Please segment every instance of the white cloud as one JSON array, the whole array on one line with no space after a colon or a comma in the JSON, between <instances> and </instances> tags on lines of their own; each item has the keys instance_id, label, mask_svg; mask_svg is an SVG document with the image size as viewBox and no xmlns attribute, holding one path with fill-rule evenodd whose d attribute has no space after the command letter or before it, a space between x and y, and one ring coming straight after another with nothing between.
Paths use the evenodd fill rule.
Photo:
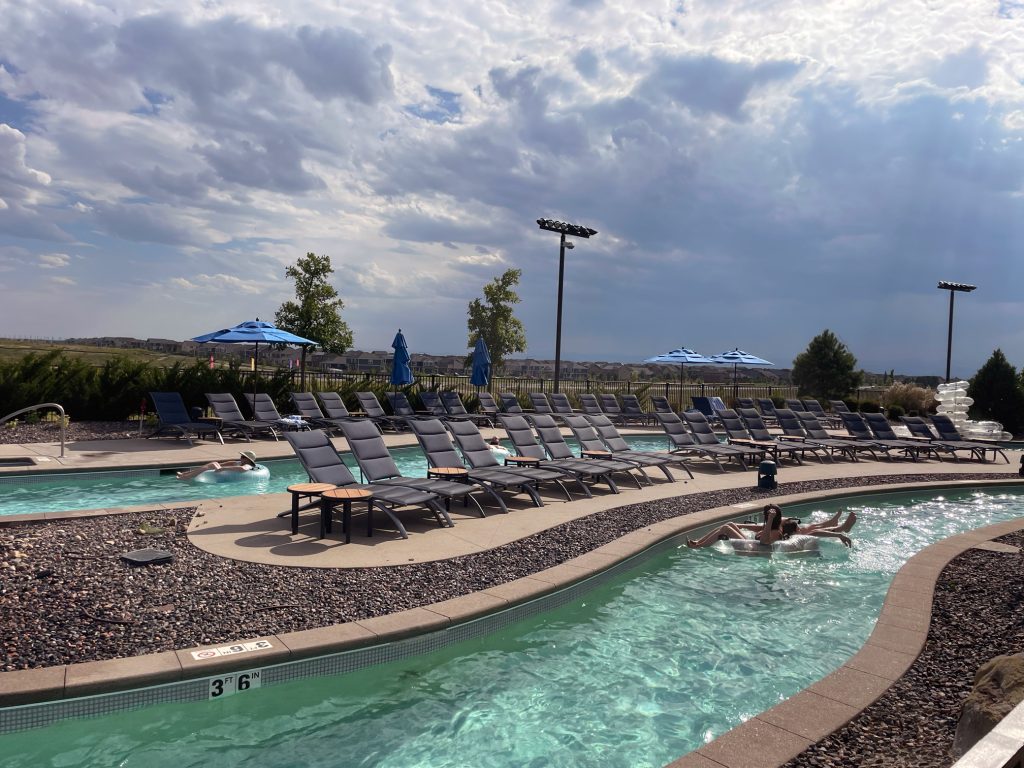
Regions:
<instances>
[{"instance_id":1,"label":"white cloud","mask_svg":"<svg viewBox=\"0 0 1024 768\"><path fill-rule=\"evenodd\" d=\"M67 254L59 253L49 253L47 254L41 254L38 258L40 266L44 269L57 269L66 267L70 262L70 258Z\"/></svg>"},{"instance_id":2,"label":"white cloud","mask_svg":"<svg viewBox=\"0 0 1024 768\"><path fill-rule=\"evenodd\" d=\"M935 372L945 360L943 335L925 323L937 277L977 282L973 307L999 303L1001 324L973 324L969 306L956 319L975 334L968 353L977 363L1000 344L1017 365L1024 363L1024 341L1001 330L1024 322L1013 288L1024 276L1014 249L1024 234L1020 207L1024 174L1024 21L987 4L894 3L869 7L843 0L709 3L524 0L520 3L381 3L153 2L143 14L132 3L9 0L0 32L0 91L12 107L0 124L0 248L19 248L17 262L58 270L63 252L89 255L53 316L37 317L38 335L61 335L103 297L86 322L107 333L187 337L245 316L269 316L292 291L282 269L307 251L329 254L358 346L385 347L402 315L420 319L435 351L462 350L466 301L507 266L523 268L522 305L533 354L551 356L556 238L535 229L538 216L578 220L600 231L567 255L565 356L635 358L638 328L655 352L686 342L708 353L739 345L786 364L823 327L841 331L865 366ZM160 301L169 286L190 309Z\"/></svg>"}]
</instances>

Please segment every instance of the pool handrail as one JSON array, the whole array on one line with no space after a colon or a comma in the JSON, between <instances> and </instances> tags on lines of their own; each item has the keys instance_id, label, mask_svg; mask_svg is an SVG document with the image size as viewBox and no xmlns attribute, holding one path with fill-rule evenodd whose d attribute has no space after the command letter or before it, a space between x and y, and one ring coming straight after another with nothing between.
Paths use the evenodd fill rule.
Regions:
<instances>
[{"instance_id":1,"label":"pool handrail","mask_svg":"<svg viewBox=\"0 0 1024 768\"><path fill-rule=\"evenodd\" d=\"M60 458L64 458L65 454L65 441L66 415L62 406L57 403L42 403L20 409L0 418L0 425L1 425L23 413L45 408L54 408L60 413Z\"/></svg>"}]
</instances>

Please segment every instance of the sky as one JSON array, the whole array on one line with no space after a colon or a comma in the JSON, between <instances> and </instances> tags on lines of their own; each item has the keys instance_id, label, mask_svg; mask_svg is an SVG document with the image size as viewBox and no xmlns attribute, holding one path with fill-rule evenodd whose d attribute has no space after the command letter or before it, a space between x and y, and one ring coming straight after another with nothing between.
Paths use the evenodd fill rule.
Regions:
<instances>
[{"instance_id":1,"label":"sky","mask_svg":"<svg viewBox=\"0 0 1024 768\"><path fill-rule=\"evenodd\" d=\"M1018 253L1024 230L1024 1L716 0L534 0L190 2L0 0L0 337L58 338L110 335L183 339L273 313L294 294L284 269L309 251L329 255L357 350L386 349L401 327L413 353L456 354L467 351L466 305L508 267L523 270L516 313L526 327L529 357L554 357L559 236L538 229L537 218L555 218L598 230L566 254L562 359L636 362L683 345L709 355L738 347L785 367L826 327L836 333L866 370L941 376L945 368L949 294L935 287L941 279L979 286L956 299L952 375L969 376L999 347L1016 368L1024 366L1024 267Z\"/></svg>"}]
</instances>

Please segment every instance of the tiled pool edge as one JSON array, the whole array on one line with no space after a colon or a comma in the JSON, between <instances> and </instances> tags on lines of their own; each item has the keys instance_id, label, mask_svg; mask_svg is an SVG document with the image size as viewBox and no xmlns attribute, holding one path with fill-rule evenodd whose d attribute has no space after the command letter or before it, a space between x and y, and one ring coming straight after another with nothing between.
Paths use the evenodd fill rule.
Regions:
<instances>
[{"instance_id":1,"label":"tiled pool edge","mask_svg":"<svg viewBox=\"0 0 1024 768\"><path fill-rule=\"evenodd\" d=\"M423 652L493 631L507 624L575 599L634 565L635 556L675 544L670 541L679 534L744 514L759 505L753 503L711 509L650 525L561 565L490 589L427 606L367 620L268 637L271 648L201 661L191 655L200 648L0 674L0 733L45 725L69 717L86 717L165 701L206 699L210 678L255 667L266 673L266 685L319 675L328 675ZM843 725L860 711L852 703L872 695L858 707L868 706L912 664L923 644L930 616L930 601L915 651L902 650L916 630L907 627L907 609L886 613L894 594L916 594L919 603L923 592L929 599L936 575L948 561L974 544L1024 526L1024 518L953 537L928 547L903 566L887 596L876 633L882 628L889 635L873 634L859 653L837 672L671 765L749 765L749 756L730 763L731 752L749 743L749 728L761 728L757 732L758 765L763 763L769 744L780 747L779 765L810 743ZM1021 485L1011 479L892 484L818 491L772 498L781 504L945 488ZM831 712L834 725L811 739L812 732L800 730L805 720L791 702L813 707L815 735ZM917 559L938 548L938 568ZM949 547L949 542L971 536L971 543ZM914 563L924 567L904 573ZM988 529L1000 528L1000 532L987 534Z\"/></svg>"}]
</instances>

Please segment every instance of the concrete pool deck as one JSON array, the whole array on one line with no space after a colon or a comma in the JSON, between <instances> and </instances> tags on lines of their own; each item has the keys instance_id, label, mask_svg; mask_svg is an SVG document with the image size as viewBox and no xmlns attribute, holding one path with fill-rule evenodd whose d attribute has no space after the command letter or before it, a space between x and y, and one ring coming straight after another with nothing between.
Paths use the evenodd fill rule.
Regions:
<instances>
[{"instance_id":1,"label":"concrete pool deck","mask_svg":"<svg viewBox=\"0 0 1024 768\"><path fill-rule=\"evenodd\" d=\"M453 506L454 529L437 528L431 519L418 523L407 517L410 539L403 540L382 530L370 540L356 523L351 544L344 544L339 532L318 541L318 517L313 511L303 515L299 535L291 537L288 519L275 517L291 504L287 493L202 502L188 532L191 543L221 557L280 565L344 568L407 564L455 557L499 546L598 511L692 493L753 487L757 473L734 470L723 473L694 460L694 480L675 470L678 482L658 481L640 490L624 486L618 495L606 493L568 503L546 493L544 508L516 504L506 516L493 509L484 519ZM0 706L68 698L213 675L253 665L268 665L387 642L446 627L540 597L590 577L673 536L754 511L760 504L747 503L703 511L651 525L545 571L446 602L347 624L250 640L269 640L273 649L234 657L198 661L188 649L146 656L0 674ZM836 672L772 709L757 716L672 764L678 768L736 766L781 765L814 741L840 727L881 695L915 661L927 634L933 585L944 564L973 546L992 547L991 539L1024 527L1018 519L956 536L926 548L903 567L893 582L874 631L864 647ZM179 445L172 441L103 440L68 445L65 459L58 459L59 445L0 446L0 458L30 456L44 459L32 471L60 469L120 469L150 466L194 466L210 460L230 458L249 448L261 459L291 458L287 442ZM872 485L872 475L958 475L952 486L1019 483L1015 452L1010 463L875 461L820 463L812 459L800 467L787 463L779 470L780 482L844 478L856 485L829 492L771 497L778 504L863 493L896 492L906 487L921 488L923 483ZM412 444L408 436L387 436L389 446ZM1006 480L982 480L983 475L1006 472ZM0 470L24 474L25 466ZM343 451L344 440L334 440Z\"/></svg>"}]
</instances>

